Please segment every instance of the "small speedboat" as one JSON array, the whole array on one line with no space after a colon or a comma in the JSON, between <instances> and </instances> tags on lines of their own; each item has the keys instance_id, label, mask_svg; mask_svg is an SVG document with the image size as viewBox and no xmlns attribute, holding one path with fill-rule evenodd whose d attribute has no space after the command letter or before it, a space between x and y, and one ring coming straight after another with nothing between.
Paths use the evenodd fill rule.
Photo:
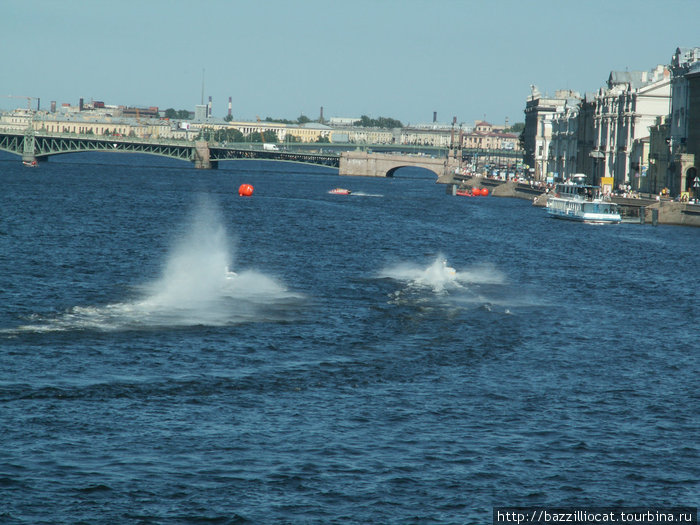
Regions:
<instances>
[{"instance_id":1,"label":"small speedboat","mask_svg":"<svg viewBox=\"0 0 700 525\"><path fill-rule=\"evenodd\" d=\"M455 269L455 268L447 266L447 262L444 258L442 261L442 267L447 276L451 278L456 277L457 273Z\"/></svg>"},{"instance_id":2,"label":"small speedboat","mask_svg":"<svg viewBox=\"0 0 700 525\"><path fill-rule=\"evenodd\" d=\"M31 160L33 161L23 161L23 165L27 167L38 167L38 164L36 160Z\"/></svg>"},{"instance_id":3,"label":"small speedboat","mask_svg":"<svg viewBox=\"0 0 700 525\"><path fill-rule=\"evenodd\" d=\"M329 194L342 195L350 195L351 191L347 189L343 188L334 188L328 192Z\"/></svg>"}]
</instances>

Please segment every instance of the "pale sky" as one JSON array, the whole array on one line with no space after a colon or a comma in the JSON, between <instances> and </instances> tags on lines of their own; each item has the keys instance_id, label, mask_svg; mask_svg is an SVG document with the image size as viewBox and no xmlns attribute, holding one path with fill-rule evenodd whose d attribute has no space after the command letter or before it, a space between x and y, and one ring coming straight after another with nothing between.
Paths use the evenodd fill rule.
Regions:
<instances>
[{"instance_id":1,"label":"pale sky","mask_svg":"<svg viewBox=\"0 0 700 525\"><path fill-rule=\"evenodd\" d=\"M326 117L391 117L406 124L431 122L436 110L439 122L451 122L453 116L467 125L484 118L495 124L523 122L525 102L533 83L544 94L563 88L592 93L605 83L611 70L649 70L658 64L669 64L676 47L700 47L700 0L401 0L0 0L0 108L26 107L26 100L7 96L40 97L43 110L52 102L78 104L80 97L109 104L194 110L201 101L203 79L205 103L212 95L214 116L225 117L230 95L235 119L318 117L322 106Z\"/></svg>"}]
</instances>

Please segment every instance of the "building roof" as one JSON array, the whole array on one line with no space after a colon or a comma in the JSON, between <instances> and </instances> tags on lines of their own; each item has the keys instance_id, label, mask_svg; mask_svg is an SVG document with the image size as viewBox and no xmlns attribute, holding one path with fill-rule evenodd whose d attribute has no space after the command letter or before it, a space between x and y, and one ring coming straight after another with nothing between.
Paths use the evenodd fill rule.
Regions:
<instances>
[{"instance_id":1,"label":"building roof","mask_svg":"<svg viewBox=\"0 0 700 525\"><path fill-rule=\"evenodd\" d=\"M323 130L332 130L333 128L329 126L315 122L309 122L303 124L298 127L300 127L308 129Z\"/></svg>"},{"instance_id":2,"label":"building roof","mask_svg":"<svg viewBox=\"0 0 700 525\"><path fill-rule=\"evenodd\" d=\"M632 89L640 87L644 83L646 76L646 72L640 71L611 71L608 81L608 86L610 87L621 84L629 84Z\"/></svg>"},{"instance_id":3,"label":"building roof","mask_svg":"<svg viewBox=\"0 0 700 525\"><path fill-rule=\"evenodd\" d=\"M691 76L696 77L694 76L700 75L700 61L691 65L686 76Z\"/></svg>"}]
</instances>

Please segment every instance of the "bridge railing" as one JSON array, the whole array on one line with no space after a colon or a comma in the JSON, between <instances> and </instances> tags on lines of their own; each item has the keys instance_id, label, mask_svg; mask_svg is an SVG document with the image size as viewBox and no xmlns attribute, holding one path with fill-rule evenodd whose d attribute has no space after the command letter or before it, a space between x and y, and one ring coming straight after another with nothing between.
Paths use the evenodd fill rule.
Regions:
<instances>
[{"instance_id":1,"label":"bridge railing","mask_svg":"<svg viewBox=\"0 0 700 525\"><path fill-rule=\"evenodd\" d=\"M41 130L37 130L33 132L36 137L59 138L72 138L90 140L114 141L136 143L144 143L164 145L180 145L193 146L196 141L176 138L154 137L149 137L122 135L100 135L92 133L58 132L52 132Z\"/></svg>"}]
</instances>

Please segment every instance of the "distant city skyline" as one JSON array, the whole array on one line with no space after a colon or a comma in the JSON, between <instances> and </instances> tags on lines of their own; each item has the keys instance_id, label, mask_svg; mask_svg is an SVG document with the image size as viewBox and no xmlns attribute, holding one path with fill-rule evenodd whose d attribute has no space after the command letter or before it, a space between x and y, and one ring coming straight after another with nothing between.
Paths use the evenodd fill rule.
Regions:
<instances>
[{"instance_id":1,"label":"distant city skyline","mask_svg":"<svg viewBox=\"0 0 700 525\"><path fill-rule=\"evenodd\" d=\"M4 67L0 83L0 109L26 107L26 97L40 98L42 108L48 109L51 101L76 105L80 98L122 105L194 110L194 106L213 97L213 117L225 117L230 96L235 119L318 117L322 106L325 117L390 117L407 124L431 122L435 111L439 122L471 123L484 119L496 125L524 122L525 101L533 84L544 94L567 88L582 93L598 90L612 70L649 70L658 64L668 64L676 48L700 46L696 24L700 16L700 1L672 0L662 4L648 0L591 1L587 2L498 0L491 2L448 0L355 0L348 2L270 0L266 2L210 0L195 3L163 0L109 2L80 0L66 4L49 0L5 0L0 8L0 58Z\"/></svg>"}]
</instances>

